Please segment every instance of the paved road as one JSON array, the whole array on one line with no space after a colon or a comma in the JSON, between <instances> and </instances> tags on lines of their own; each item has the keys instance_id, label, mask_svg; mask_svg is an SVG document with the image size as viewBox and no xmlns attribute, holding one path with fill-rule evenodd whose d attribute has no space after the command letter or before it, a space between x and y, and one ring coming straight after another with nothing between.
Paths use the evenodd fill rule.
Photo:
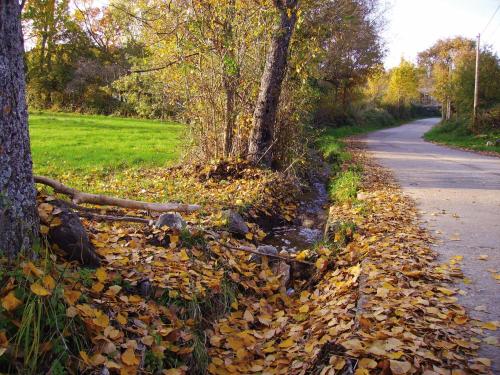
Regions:
<instances>
[{"instance_id":1,"label":"paved road","mask_svg":"<svg viewBox=\"0 0 500 375\"><path fill-rule=\"evenodd\" d=\"M472 317L486 321L500 321L500 283L493 278L493 270L500 274L500 158L486 156L435 145L424 141L421 136L440 120L434 118L420 120L398 127L372 133L365 138L368 147L381 165L392 170L405 192L415 199L425 225L440 241L435 247L440 257L439 261L448 261L452 256L463 255L463 272L472 282L460 287L468 293L460 301L468 308ZM500 374L500 350L498 346L483 345L480 354L494 360L493 370L495 374ZM485 331L490 336L496 336L500 343L500 329L495 332ZM486 309L486 312L477 311Z\"/></svg>"}]
</instances>

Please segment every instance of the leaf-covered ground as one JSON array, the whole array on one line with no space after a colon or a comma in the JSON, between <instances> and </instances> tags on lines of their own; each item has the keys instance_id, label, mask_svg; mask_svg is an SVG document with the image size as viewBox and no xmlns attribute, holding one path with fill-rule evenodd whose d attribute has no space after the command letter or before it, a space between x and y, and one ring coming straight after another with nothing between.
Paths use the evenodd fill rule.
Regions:
<instances>
[{"instance_id":1,"label":"leaf-covered ground","mask_svg":"<svg viewBox=\"0 0 500 375\"><path fill-rule=\"evenodd\" d=\"M333 228L344 228L336 222L353 223L349 237L333 232L332 240L290 256L310 262L311 266L292 262L291 280L284 286L283 261L264 257L259 261L233 247L259 245L266 235L262 224L278 217L283 223L292 220L296 209L297 183L279 174L261 171L239 162L155 171L156 184L139 193L156 200L166 192L189 203L203 203L204 210L186 217L189 229L178 231L167 228L153 229L137 224L84 221L103 263L97 270L82 269L63 261L59 254L45 254L42 249L38 260L21 260L21 265L4 263L1 276L0 370L13 372L101 373L105 367L110 373L131 374L139 373L286 374L382 373L387 374L435 374L487 373L489 359L473 357L481 336L499 327L498 322L471 322L455 296L461 292L451 282L461 275L458 257L449 264L435 264L428 234L420 228L413 203L402 195L390 176L354 149L351 162L363 167L362 194L356 199L330 207L330 221ZM222 208L232 208L243 212L252 232L241 238L231 235L221 214ZM58 209L52 208L50 195L43 195L41 208L50 225L58 225ZM127 186L116 186L116 191L123 191Z\"/></svg>"}]
</instances>

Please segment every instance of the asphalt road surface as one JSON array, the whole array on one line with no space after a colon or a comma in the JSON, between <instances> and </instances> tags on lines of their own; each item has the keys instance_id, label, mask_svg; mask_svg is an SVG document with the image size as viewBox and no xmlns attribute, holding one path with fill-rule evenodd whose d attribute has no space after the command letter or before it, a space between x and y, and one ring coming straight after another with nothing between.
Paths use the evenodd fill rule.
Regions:
<instances>
[{"instance_id":1,"label":"asphalt road surface","mask_svg":"<svg viewBox=\"0 0 500 375\"><path fill-rule=\"evenodd\" d=\"M473 318L485 321L500 321L500 282L493 277L500 272L500 158L480 155L470 152L453 149L426 142L422 139L423 134L440 120L436 118L417 121L395 128L374 132L364 138L369 150L380 164L393 172L404 192L415 200L424 225L439 240L435 248L439 255L438 261L446 262L455 255L463 255L462 268L466 278L470 279L470 283L459 285L467 293L458 299L466 307ZM482 344L479 355L493 360L492 371L496 374L500 374L500 347ZM500 329L496 331L485 331L487 336L496 336L500 343Z\"/></svg>"}]
</instances>

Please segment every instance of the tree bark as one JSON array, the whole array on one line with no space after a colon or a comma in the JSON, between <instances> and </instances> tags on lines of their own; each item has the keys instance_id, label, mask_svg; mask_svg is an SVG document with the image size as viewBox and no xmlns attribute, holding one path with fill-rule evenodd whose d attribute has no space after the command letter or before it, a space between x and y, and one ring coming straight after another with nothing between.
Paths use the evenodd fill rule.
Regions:
<instances>
[{"instance_id":1,"label":"tree bark","mask_svg":"<svg viewBox=\"0 0 500 375\"><path fill-rule=\"evenodd\" d=\"M224 157L230 157L233 150L233 138L236 119L236 113L235 109L236 99L236 91L240 74L240 69L236 61L236 55L235 51L233 30L232 23L235 13L235 0L230 0L226 8L226 18L224 24L224 43L227 49L225 52L223 71L223 81L226 98L225 120L224 143Z\"/></svg>"},{"instance_id":2,"label":"tree bark","mask_svg":"<svg viewBox=\"0 0 500 375\"><path fill-rule=\"evenodd\" d=\"M254 114L254 124L250 136L248 158L251 162L257 163L260 162L266 166L270 166L272 161L272 153L270 149L272 146L274 130L277 114L282 85L286 72L288 60L288 52L291 39L297 18L298 0L274 0L274 4L280 14L280 22L277 30L272 39L270 49L266 58L266 62L261 81L259 93Z\"/></svg>"},{"instance_id":3,"label":"tree bark","mask_svg":"<svg viewBox=\"0 0 500 375\"><path fill-rule=\"evenodd\" d=\"M32 164L28 126L28 118L25 94L25 79L23 58L24 54L23 37L21 29L20 6L18 0L0 0L0 251L11 257L22 251L29 251L38 235L39 222L36 206L36 194L32 172Z\"/></svg>"},{"instance_id":4,"label":"tree bark","mask_svg":"<svg viewBox=\"0 0 500 375\"><path fill-rule=\"evenodd\" d=\"M230 77L225 78L224 84L226 93L226 113L224 139L224 157L230 157L232 153L233 149L233 139L235 124L235 110L236 88L234 83L234 79Z\"/></svg>"}]
</instances>

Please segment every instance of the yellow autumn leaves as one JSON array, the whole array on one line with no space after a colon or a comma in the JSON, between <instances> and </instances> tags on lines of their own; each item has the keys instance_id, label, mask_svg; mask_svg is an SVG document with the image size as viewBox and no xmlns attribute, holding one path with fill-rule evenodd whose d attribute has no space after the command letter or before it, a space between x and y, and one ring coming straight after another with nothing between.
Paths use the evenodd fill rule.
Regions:
<instances>
[{"instance_id":1,"label":"yellow autumn leaves","mask_svg":"<svg viewBox=\"0 0 500 375\"><path fill-rule=\"evenodd\" d=\"M32 262L26 262L21 265L23 274L34 278L36 280L31 283L29 288L32 293L37 296L42 297L48 296L52 294L52 292L56 286L56 282L52 276L48 274L44 276L44 272L40 269ZM23 301L16 297L16 294L14 290L9 290L7 294L1 298L1 306L8 311L13 311L22 305Z\"/></svg>"},{"instance_id":2,"label":"yellow autumn leaves","mask_svg":"<svg viewBox=\"0 0 500 375\"><path fill-rule=\"evenodd\" d=\"M1 303L2 306L5 310L10 311L14 310L24 303L16 297L14 291L10 291L6 296L2 298Z\"/></svg>"}]
</instances>

